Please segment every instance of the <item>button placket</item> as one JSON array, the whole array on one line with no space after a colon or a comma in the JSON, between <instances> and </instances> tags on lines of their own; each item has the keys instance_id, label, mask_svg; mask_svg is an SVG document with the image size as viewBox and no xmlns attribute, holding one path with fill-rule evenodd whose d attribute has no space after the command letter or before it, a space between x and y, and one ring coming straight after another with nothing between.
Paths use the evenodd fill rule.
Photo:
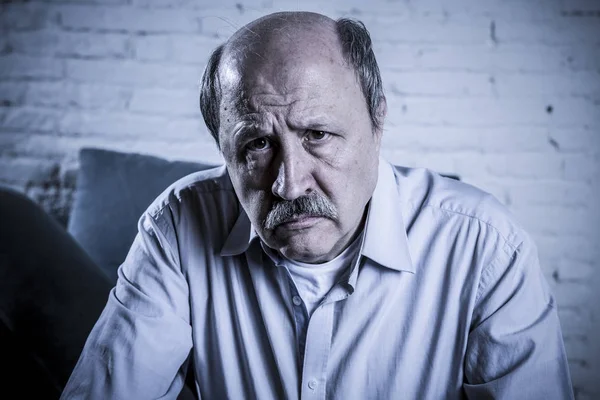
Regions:
<instances>
[{"instance_id":1,"label":"button placket","mask_svg":"<svg viewBox=\"0 0 600 400\"><path fill-rule=\"evenodd\" d=\"M294 316L296 336L297 340L297 347L298 367L300 372L304 361L304 352L306 340L306 332L309 318L303 301L297 290L289 272L284 268L288 281L288 285L291 296L293 306L292 307L292 312Z\"/></svg>"},{"instance_id":2,"label":"button placket","mask_svg":"<svg viewBox=\"0 0 600 400\"><path fill-rule=\"evenodd\" d=\"M330 352L331 338L333 326L333 316L334 304L330 303L328 304L321 304L313 313L308 323L305 352L304 353L304 362L302 374L301 399L325 399L326 393L327 365Z\"/></svg>"},{"instance_id":3,"label":"button placket","mask_svg":"<svg viewBox=\"0 0 600 400\"><path fill-rule=\"evenodd\" d=\"M300 306L302 304L302 300L298 295L294 295L292 298L292 301L295 306Z\"/></svg>"}]
</instances>

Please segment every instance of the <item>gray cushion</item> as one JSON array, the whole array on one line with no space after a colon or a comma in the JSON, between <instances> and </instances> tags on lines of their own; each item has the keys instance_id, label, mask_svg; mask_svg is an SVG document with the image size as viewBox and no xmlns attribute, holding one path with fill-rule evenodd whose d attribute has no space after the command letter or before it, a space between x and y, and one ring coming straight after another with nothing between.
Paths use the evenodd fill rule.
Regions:
<instances>
[{"instance_id":1,"label":"gray cushion","mask_svg":"<svg viewBox=\"0 0 600 400\"><path fill-rule=\"evenodd\" d=\"M68 230L89 255L101 268L112 281L116 281L117 268L124 260L136 234L138 219L151 202L169 185L180 178L194 172L212 167L206 164L176 161L172 162L153 156L123 153L108 150L87 148L80 151L80 165L74 202L68 226Z\"/></svg>"}]
</instances>

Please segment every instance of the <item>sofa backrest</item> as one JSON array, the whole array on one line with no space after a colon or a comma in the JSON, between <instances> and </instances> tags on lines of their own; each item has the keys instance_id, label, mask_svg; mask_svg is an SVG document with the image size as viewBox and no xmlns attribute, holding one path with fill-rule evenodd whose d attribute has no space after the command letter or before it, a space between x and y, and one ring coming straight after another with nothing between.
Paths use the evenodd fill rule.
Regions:
<instances>
[{"instance_id":1,"label":"sofa backrest","mask_svg":"<svg viewBox=\"0 0 600 400\"><path fill-rule=\"evenodd\" d=\"M197 171L214 167L207 164L178 161L170 161L149 155L126 153L94 148L85 148L80 151L80 168L78 173L75 197L67 229L77 241L112 281L116 283L117 269L124 260L137 232L137 223L141 215L155 198L172 183L182 177Z\"/></svg>"}]
</instances>

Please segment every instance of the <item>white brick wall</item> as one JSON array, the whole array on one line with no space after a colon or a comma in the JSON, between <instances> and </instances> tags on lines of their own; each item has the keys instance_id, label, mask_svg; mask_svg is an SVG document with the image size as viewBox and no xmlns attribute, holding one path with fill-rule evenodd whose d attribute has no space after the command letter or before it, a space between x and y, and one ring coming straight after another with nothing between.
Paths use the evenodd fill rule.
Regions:
<instances>
[{"instance_id":1,"label":"white brick wall","mask_svg":"<svg viewBox=\"0 0 600 400\"><path fill-rule=\"evenodd\" d=\"M220 158L197 109L197 89L203 68L211 50L240 26L261 15L279 10L313 10L335 17L350 16L363 20L372 33L388 97L389 109L383 152L390 161L411 166L424 166L444 172L459 174L464 180L492 192L511 209L537 240L543 268L557 298L577 399L590 399L600 395L600 290L600 213L598 209L600 162L600 3L596 0L435 0L315 1L265 0L212 2L197 0L48 0L0 4L0 182L26 192L64 222L72 196L78 149L87 145L156 154L168 158L218 162Z\"/></svg>"}]
</instances>

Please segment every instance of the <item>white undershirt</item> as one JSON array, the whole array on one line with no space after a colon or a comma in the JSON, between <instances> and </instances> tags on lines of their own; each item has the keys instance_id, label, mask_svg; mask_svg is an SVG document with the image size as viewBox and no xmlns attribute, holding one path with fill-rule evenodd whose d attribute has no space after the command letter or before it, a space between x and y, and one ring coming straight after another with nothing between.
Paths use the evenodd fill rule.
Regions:
<instances>
[{"instance_id":1,"label":"white undershirt","mask_svg":"<svg viewBox=\"0 0 600 400\"><path fill-rule=\"evenodd\" d=\"M280 261L282 265L288 269L298 291L306 306L309 317L324 297L337 282L343 274L350 266L360 248L362 233L340 254L332 260L321 264L312 264L295 261L282 256Z\"/></svg>"}]
</instances>

